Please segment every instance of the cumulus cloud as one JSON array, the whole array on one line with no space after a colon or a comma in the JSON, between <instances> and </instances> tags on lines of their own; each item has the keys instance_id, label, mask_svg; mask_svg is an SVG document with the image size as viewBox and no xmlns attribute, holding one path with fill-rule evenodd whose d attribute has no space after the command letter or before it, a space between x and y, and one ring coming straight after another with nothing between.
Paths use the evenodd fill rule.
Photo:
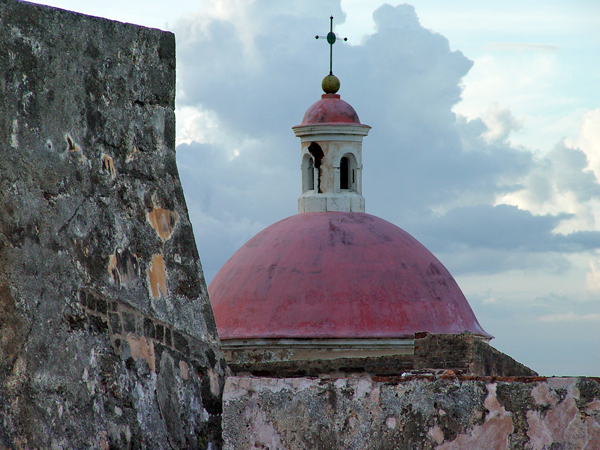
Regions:
<instances>
[{"instance_id":1,"label":"cumulus cloud","mask_svg":"<svg viewBox=\"0 0 600 450\"><path fill-rule=\"evenodd\" d=\"M562 221L555 231L566 234L577 230L600 230L600 224L597 219L598 203L600 196L600 185L595 173L590 167L588 158L586 153L580 149L567 146L564 140L555 145L553 149L544 155L538 156L535 164L531 171L522 179L522 189L499 196L497 202L515 205L539 215L570 213L569 219Z\"/></svg>"},{"instance_id":2,"label":"cumulus cloud","mask_svg":"<svg viewBox=\"0 0 600 450\"><path fill-rule=\"evenodd\" d=\"M549 237L563 216L534 216L528 211L521 210L515 206L503 205L494 206L490 205L479 205L460 207L453 209L441 217L432 217L420 224L420 235L429 236L428 241L432 243L433 247L445 251L457 244L473 247L508 250L523 249L530 251L548 251Z\"/></svg>"},{"instance_id":3,"label":"cumulus cloud","mask_svg":"<svg viewBox=\"0 0 600 450\"><path fill-rule=\"evenodd\" d=\"M288 173L293 172L293 168L269 161L270 152L266 152L264 148L272 145L272 141L264 139L260 141L248 140L240 143L239 147L232 148L214 143L200 143L180 144L177 148L178 166L198 247L206 277L209 281L232 254L255 234L280 219L295 213L294 203L287 200L294 198L294 184L289 182Z\"/></svg>"},{"instance_id":4,"label":"cumulus cloud","mask_svg":"<svg viewBox=\"0 0 600 450\"><path fill-rule=\"evenodd\" d=\"M482 135L487 141L505 141L509 138L510 134L522 128L524 120L515 118L509 109L501 107L497 102L492 103L482 119L485 122L487 129Z\"/></svg>"},{"instance_id":5,"label":"cumulus cloud","mask_svg":"<svg viewBox=\"0 0 600 450\"><path fill-rule=\"evenodd\" d=\"M488 47L488 52L476 59L474 67L468 77L469 81L463 95L465 101L458 105L455 110L469 117L476 117L488 108L490 103L500 101L505 105L517 107L522 111L532 112L555 106L557 98L540 95L547 93L561 75L557 52L542 51L538 48L527 47L529 51L505 51L506 47L502 49Z\"/></svg>"},{"instance_id":6,"label":"cumulus cloud","mask_svg":"<svg viewBox=\"0 0 600 450\"><path fill-rule=\"evenodd\" d=\"M524 126L524 118L515 118L506 107L494 103L482 116L469 119L451 111L461 100L462 80L474 64L459 51L452 51L446 38L422 27L412 5L382 6L373 12L375 32L356 45L337 43L334 47L334 71L342 81L341 96L356 108L362 121L374 127L364 142L364 193L368 211L404 227L437 252L454 254L456 266L468 271L469 264L461 264L459 255L470 255L471 261L486 260L488 265L470 264L473 270L503 271L540 263L537 252L578 252L598 248L599 236L593 227L576 227L590 215L577 208L600 193L594 172L587 169L586 153L562 142L544 156L510 144L510 135ZM179 67L178 102L178 162L199 245L209 281L225 260L256 231L296 212L296 199L300 192L299 144L290 128L300 123L303 113L320 95L320 80L328 71L329 46L313 36L327 32L330 13L338 24L345 19L339 1L281 2L229 0L209 3L205 8L181 20L177 26ZM548 257L543 267L563 270L568 264L559 257Z\"/></svg>"},{"instance_id":7,"label":"cumulus cloud","mask_svg":"<svg viewBox=\"0 0 600 450\"><path fill-rule=\"evenodd\" d=\"M589 271L586 275L585 282L585 287L589 292L600 293L600 269L599 262L593 259L589 261Z\"/></svg>"},{"instance_id":8,"label":"cumulus cloud","mask_svg":"<svg viewBox=\"0 0 600 450\"><path fill-rule=\"evenodd\" d=\"M558 215L534 215L530 212L511 205L502 204L500 205L482 205L458 207L439 217L430 217L419 223L419 234L435 248L441 251L448 251L454 246L459 245L475 248L483 248L513 251L515 250L533 252L560 252L567 253L600 249L600 231L577 231L567 234L555 233L554 231L562 220L570 218L570 214L563 213Z\"/></svg>"},{"instance_id":9,"label":"cumulus cloud","mask_svg":"<svg viewBox=\"0 0 600 450\"><path fill-rule=\"evenodd\" d=\"M598 178L600 175L600 107L585 113L582 118L579 136L575 139L566 139L565 142L567 146L574 148L578 148L585 153L589 162L589 167Z\"/></svg>"},{"instance_id":10,"label":"cumulus cloud","mask_svg":"<svg viewBox=\"0 0 600 450\"><path fill-rule=\"evenodd\" d=\"M302 117L302 108L308 108L299 99L313 99L315 88L319 86L329 49L323 42L315 43L314 35L328 27L328 18L331 13L339 24L344 18L339 2L272 2L265 0L250 2L230 0L212 3L181 21L176 28L178 39L178 57L186 62L180 64L178 75L179 81L178 106L194 106L213 111L217 114L224 125L241 132L256 135L267 133L291 133L288 129ZM324 64L308 64L317 60L320 52Z\"/></svg>"},{"instance_id":11,"label":"cumulus cloud","mask_svg":"<svg viewBox=\"0 0 600 450\"><path fill-rule=\"evenodd\" d=\"M384 5L375 11L373 16L377 32L366 38L362 45L346 49L340 65L349 91L353 96L349 101L357 109L362 120L374 127L364 144L364 191L369 211L401 223L410 216L466 198L488 202L495 197L498 191L511 191L518 178L528 171L531 154L511 148L499 139L491 144L481 135L490 129L479 119L472 121L456 117L451 108L461 99L461 81L473 65L460 51L451 51L446 38L421 26L412 5Z\"/></svg>"},{"instance_id":12,"label":"cumulus cloud","mask_svg":"<svg viewBox=\"0 0 600 450\"><path fill-rule=\"evenodd\" d=\"M183 20L177 27L179 68L178 106L180 134L179 163L188 201L214 220L202 222L222 235L226 220L239 225L246 222L267 225L294 212L299 191L299 145L290 128L300 122L304 112L320 95L320 80L328 70L328 46L313 36L328 28L328 17L332 12L338 24L344 17L338 2L315 2L299 11L278 4L259 2L225 5L217 3ZM486 185L488 193L494 191L495 174L528 164L514 161L521 157L515 152L497 151L491 161L484 156L469 156L462 150L460 137L451 108L460 98L460 80L472 65L460 52L451 52L446 38L421 28L413 7L384 5L373 14L378 31L359 45L335 44L334 72L342 79L342 96L356 108L365 123L374 123L374 130L365 143L365 195L371 211L379 215L394 202L399 217L407 215L416 204L424 211L433 198L440 204L452 196L447 193ZM204 258L208 276L213 270L207 254ZM466 173L480 174L472 180Z\"/></svg>"}]
</instances>

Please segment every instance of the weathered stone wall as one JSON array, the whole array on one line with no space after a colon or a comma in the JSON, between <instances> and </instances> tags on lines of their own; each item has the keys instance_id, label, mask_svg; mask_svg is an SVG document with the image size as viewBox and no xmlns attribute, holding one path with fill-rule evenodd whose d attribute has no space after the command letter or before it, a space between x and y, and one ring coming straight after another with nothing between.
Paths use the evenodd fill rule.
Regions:
<instances>
[{"instance_id":1,"label":"weathered stone wall","mask_svg":"<svg viewBox=\"0 0 600 450\"><path fill-rule=\"evenodd\" d=\"M322 376L333 377L337 376L342 377L349 374L358 375L394 375L413 370L414 364L414 355L394 355L390 356L361 358L341 358L318 360L304 360L261 363L229 363L229 367L234 374L242 376L246 375L272 377L315 377Z\"/></svg>"},{"instance_id":2,"label":"weathered stone wall","mask_svg":"<svg viewBox=\"0 0 600 450\"><path fill-rule=\"evenodd\" d=\"M174 146L175 42L173 34L100 19L13 0L0 1L0 448L219 448L221 401L225 367L177 171Z\"/></svg>"},{"instance_id":3,"label":"weathered stone wall","mask_svg":"<svg viewBox=\"0 0 600 450\"><path fill-rule=\"evenodd\" d=\"M509 356L495 349L476 335L470 333L441 335L439 334L417 333L415 337L414 364L414 369L450 369L464 374L486 376L537 376L536 372L513 359Z\"/></svg>"},{"instance_id":4,"label":"weathered stone wall","mask_svg":"<svg viewBox=\"0 0 600 450\"><path fill-rule=\"evenodd\" d=\"M495 450L518 449L548 450L561 449L598 450L600 444L600 380L585 378L531 378L457 377L449 371L440 375L409 376L393 378L348 378L332 379L231 377L226 381L224 397L224 437L226 449L312 449L354 449L358 450L415 449L455 450L478 449Z\"/></svg>"}]
</instances>

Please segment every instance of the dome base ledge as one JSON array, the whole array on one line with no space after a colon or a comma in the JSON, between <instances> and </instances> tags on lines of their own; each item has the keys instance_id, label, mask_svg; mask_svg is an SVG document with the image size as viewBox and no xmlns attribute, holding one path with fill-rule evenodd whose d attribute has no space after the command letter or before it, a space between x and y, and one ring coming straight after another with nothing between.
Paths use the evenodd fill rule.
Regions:
<instances>
[{"instance_id":1,"label":"dome base ledge","mask_svg":"<svg viewBox=\"0 0 600 450\"><path fill-rule=\"evenodd\" d=\"M374 338L370 339L360 338L341 338L333 339L329 338L297 339L284 338L278 339L257 338L257 339L221 339L223 352L228 363L242 364L246 363L309 360L324 360L342 358L362 358L401 355L410 355L414 353L414 338Z\"/></svg>"}]
</instances>

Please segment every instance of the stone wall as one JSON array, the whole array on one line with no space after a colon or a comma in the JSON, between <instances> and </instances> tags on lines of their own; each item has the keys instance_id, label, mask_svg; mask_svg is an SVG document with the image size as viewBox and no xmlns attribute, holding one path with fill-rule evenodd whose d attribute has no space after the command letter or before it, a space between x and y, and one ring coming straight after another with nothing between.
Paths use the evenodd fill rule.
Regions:
<instances>
[{"instance_id":1,"label":"stone wall","mask_svg":"<svg viewBox=\"0 0 600 450\"><path fill-rule=\"evenodd\" d=\"M600 449L600 379L526 377L522 378L458 377L451 370L440 374L416 375L381 378L341 378L335 379L230 377L225 385L223 417L225 449L249 449L326 450L333 449L359 450L414 449L457 450L476 449L496 450L517 449L548 450L552 449L595 450Z\"/></svg>"},{"instance_id":2,"label":"stone wall","mask_svg":"<svg viewBox=\"0 0 600 450\"><path fill-rule=\"evenodd\" d=\"M173 34L12 0L0 1L0 448L220 448L221 397L225 367L179 178L175 158L175 40Z\"/></svg>"},{"instance_id":3,"label":"stone wall","mask_svg":"<svg viewBox=\"0 0 600 450\"><path fill-rule=\"evenodd\" d=\"M536 372L513 359L509 356L495 349L476 335L469 333L444 335L424 333L415 334L414 369L451 369L458 373L485 376L538 376Z\"/></svg>"},{"instance_id":4,"label":"stone wall","mask_svg":"<svg viewBox=\"0 0 600 450\"><path fill-rule=\"evenodd\" d=\"M286 377L343 376L347 374L358 374L375 376L386 375L396 375L408 372L451 370L460 375L493 376L538 376L536 372L503 353L495 349L480 337L471 333L439 335L422 332L415 334L414 350L409 354L364 357L282 361L250 361L246 362L230 361L228 366L235 374L272 377ZM265 351L268 359L269 354Z\"/></svg>"}]
</instances>

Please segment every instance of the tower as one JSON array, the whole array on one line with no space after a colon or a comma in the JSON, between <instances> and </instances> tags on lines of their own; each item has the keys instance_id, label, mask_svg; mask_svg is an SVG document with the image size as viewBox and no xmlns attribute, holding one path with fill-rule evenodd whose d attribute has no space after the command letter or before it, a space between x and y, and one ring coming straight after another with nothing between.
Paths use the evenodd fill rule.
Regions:
<instances>
[{"instance_id":1,"label":"tower","mask_svg":"<svg viewBox=\"0 0 600 450\"><path fill-rule=\"evenodd\" d=\"M368 134L370 127L361 123L355 110L337 94L340 87L340 80L333 74L332 65L333 44L338 40L333 30L333 16L330 16L330 32L325 37L316 35L316 39L326 38L330 48L329 58L330 68L329 74L322 81L323 93L320 100L315 103L306 111L301 125L293 127L295 135L301 139L302 194L298 201L298 213L311 212L339 211L346 212L365 212L365 201L362 195L362 138Z\"/></svg>"},{"instance_id":2,"label":"tower","mask_svg":"<svg viewBox=\"0 0 600 450\"><path fill-rule=\"evenodd\" d=\"M325 86L325 92L320 99L308 109L300 125L293 127L295 135L301 139L302 193L298 201L298 213L311 212L339 211L348 212L365 212L365 201L362 195L362 139L368 134L370 127L361 123L355 110L337 94Z\"/></svg>"}]
</instances>

